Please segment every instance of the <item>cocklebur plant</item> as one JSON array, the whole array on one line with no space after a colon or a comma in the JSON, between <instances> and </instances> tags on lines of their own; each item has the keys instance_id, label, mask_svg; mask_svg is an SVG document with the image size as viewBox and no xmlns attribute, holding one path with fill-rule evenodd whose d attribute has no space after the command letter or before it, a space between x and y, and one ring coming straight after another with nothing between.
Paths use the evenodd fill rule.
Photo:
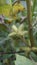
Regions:
<instances>
[{"instance_id":1,"label":"cocklebur plant","mask_svg":"<svg viewBox=\"0 0 37 65\"><path fill-rule=\"evenodd\" d=\"M18 44L17 39L18 41L20 39L25 45L30 46L31 46L30 40L29 39L25 39L26 36L28 36L28 31L26 30L24 30L24 24L19 25L18 27L15 25L12 26L12 30L10 34L9 33L8 37L12 37L11 38L16 40L16 44L17 42Z\"/></svg>"},{"instance_id":2,"label":"cocklebur plant","mask_svg":"<svg viewBox=\"0 0 37 65\"><path fill-rule=\"evenodd\" d=\"M14 24L12 27L12 32L8 35L10 36L17 35L20 36L18 37L23 36L28 34L28 31L24 31L23 29L24 25L22 24L17 28Z\"/></svg>"},{"instance_id":3,"label":"cocklebur plant","mask_svg":"<svg viewBox=\"0 0 37 65\"><path fill-rule=\"evenodd\" d=\"M2 48L2 49L0 49L1 50L3 49L5 51L3 52L3 56L5 56L3 58L5 58L5 59L3 59L3 62L2 63L5 65L4 63L6 62L4 61L5 59L8 59L7 63L8 62L7 65L14 65L13 63L13 56L11 56L11 55L15 55L16 54L16 64L15 65L18 65L19 64L19 65L23 65L24 62L24 65L30 65L30 64L33 65L32 62L30 63L30 61L27 61L26 64L25 64L25 61L26 59L24 59L26 57L32 60L31 61L37 61L37 46L36 47L34 45L35 42L34 41L35 39L33 39L33 37L36 37L32 35L35 33L32 31L32 11L31 11L31 8L32 6L31 6L30 2L31 0L25 0L27 4L27 14L26 15L27 15L27 22L28 22L28 26L29 26L28 30L23 28L23 26L27 26L25 24L23 25L23 24L20 24L19 26L18 25L16 26L17 23L16 24L13 24L11 25L12 26L12 28L10 28L10 30L9 29L5 31L5 34L4 31L5 29L3 28L3 25L2 26L0 25L0 38L1 38L1 34L3 38L3 40L2 39L0 39L0 45L1 45L1 47L0 48ZM20 56L17 57L17 54L15 53L15 54L13 54L13 52L10 51L14 51L14 50L12 50L13 47L15 48L16 47L10 44L14 44L13 42L15 42L15 44L16 44L17 48L15 50L17 49L18 52L18 47L17 44L20 44L21 43L21 45L20 46L22 46L22 47L20 47L20 50L19 49L20 53L22 52L22 54L20 54L21 55L24 53L24 55L23 56L26 56L23 58L24 60L23 60L23 62L21 62L22 56L21 56L21 59L19 58ZM27 42L27 44L29 43L32 44L30 46L25 45L25 46L23 45L23 42L24 42L24 45L26 43L25 41L25 38L24 38L25 35L28 35L30 37L28 38L29 40L28 40L29 42ZM16 37L21 37L19 38L20 39L20 42L18 42L18 39ZM6 31L8 31L9 30L10 32L7 34ZM15 39L13 40L13 36L15 36ZM25 19L24 22L21 23L26 23ZM10 53L10 55L6 53L9 52ZM2 33L4 33L4 35L2 35ZM4 36L4 35L7 35L7 36ZM11 39L11 42L10 42L10 39ZM0 62L0 65L1 65L1 62ZM24 51L22 52L23 49ZM10 25L8 27L10 27ZM1 32L1 31L3 31L3 32ZM11 47L9 47L11 45ZM6 55L4 55L5 53ZM2 27L2 30L1 30ZM27 40L27 37L26 37ZM2 54L1 57L2 57ZM11 38L9 39L9 38ZM4 40L6 40L4 41ZM17 40L15 41L15 40ZM1 44L2 43L2 45ZM4 43L4 45L3 44ZM7 43L5 44L5 43ZM4 46L4 48L3 47ZM27 54L25 55L25 54ZM36 1L36 0L35 1ZM34 8L33 8L34 9ZM36 9L37 9L37 8ZM18 22L18 21L17 21ZM34 23L34 22L33 23ZM36 32L36 31L35 31ZM3 36L4 36L4 37ZM9 40L9 41L8 40ZM37 42L36 43L37 43ZM2 46L3 45L3 46ZM24 47L23 46L24 46ZM11 49L10 49L11 48ZM21 50L21 51L20 51ZM7 52L6 52L7 51ZM19 53L18 54L19 54ZM20 61L20 62L19 62ZM3 63L4 62L4 63ZM20 63L21 62L21 63ZM28 62L28 63L27 63Z\"/></svg>"}]
</instances>

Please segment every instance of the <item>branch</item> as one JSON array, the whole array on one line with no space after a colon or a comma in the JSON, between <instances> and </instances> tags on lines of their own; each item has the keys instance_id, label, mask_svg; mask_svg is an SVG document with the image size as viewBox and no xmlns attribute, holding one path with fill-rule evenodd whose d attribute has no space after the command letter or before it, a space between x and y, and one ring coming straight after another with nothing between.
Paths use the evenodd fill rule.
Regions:
<instances>
[{"instance_id":1,"label":"branch","mask_svg":"<svg viewBox=\"0 0 37 65\"><path fill-rule=\"evenodd\" d=\"M16 51L4 52L0 51L0 54L13 54L20 53L24 53L26 50L27 52L30 51L28 52L33 51L35 52L36 51L37 53L37 47L31 47L33 48L27 47L21 47L20 50L22 51Z\"/></svg>"}]
</instances>

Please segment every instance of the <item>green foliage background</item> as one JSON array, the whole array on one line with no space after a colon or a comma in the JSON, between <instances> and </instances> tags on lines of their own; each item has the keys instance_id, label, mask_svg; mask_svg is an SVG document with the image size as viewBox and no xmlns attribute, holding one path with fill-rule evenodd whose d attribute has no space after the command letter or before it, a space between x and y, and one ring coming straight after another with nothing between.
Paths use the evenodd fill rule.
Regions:
<instances>
[{"instance_id":1,"label":"green foliage background","mask_svg":"<svg viewBox=\"0 0 37 65\"><path fill-rule=\"evenodd\" d=\"M22 12L22 15L20 12L18 15L19 20L14 21L16 20L14 20L11 24L8 24L0 23L0 52L4 52L2 53L0 53L0 65L34 65L32 64L36 65L35 64L37 65L37 52L35 51L36 52L31 51L28 58L27 53L27 51L26 51L23 53L17 53L13 54L13 52L22 51L23 49L22 48L28 47L29 44L30 46L30 40L28 34L24 35L24 37L27 43L27 45L25 45L25 43L18 37L21 37L16 35L12 37L7 38L9 37L7 36L11 33L12 29L13 24L14 25L18 28L19 28L22 23L24 27L25 32L26 31L28 31L28 24L27 19L23 21L23 23L20 22L20 15L21 16L25 16L23 17L27 16L27 11L26 11ZM31 22L33 27L33 33L35 43L35 47L37 47L37 0L33 0L33 4L32 11L33 17L32 18L33 22ZM14 0L10 1L12 0L9 0L9 2L13 4L14 2ZM26 9L26 2L25 5L24 4L24 0L23 2L22 0L22 4L25 6ZM10 53L8 52L12 52L12 54L2 54L5 53ZM3 3L3 0L1 0L2 1ZM5 2L6 1L4 1L4 2ZM1 1L0 3L1 4ZM1 5L0 6L1 8ZM5 19L5 21L6 21L6 20ZM21 24L20 25L20 23L21 23ZM34 25L35 26L33 26L33 25ZM18 30L18 31L19 31L20 30ZM15 31L15 33L16 33L16 32ZM22 35L22 32L21 33ZM7 0L7 1L8 1L8 0Z\"/></svg>"}]
</instances>

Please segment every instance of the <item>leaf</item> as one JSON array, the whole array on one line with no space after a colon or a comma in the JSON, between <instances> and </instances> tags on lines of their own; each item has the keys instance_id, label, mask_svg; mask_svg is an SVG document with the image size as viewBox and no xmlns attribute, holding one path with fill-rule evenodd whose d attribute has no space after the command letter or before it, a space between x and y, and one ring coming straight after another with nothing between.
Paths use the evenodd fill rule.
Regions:
<instances>
[{"instance_id":1,"label":"leaf","mask_svg":"<svg viewBox=\"0 0 37 65\"><path fill-rule=\"evenodd\" d=\"M35 53L31 52L31 55L34 61L35 60L37 63L37 55Z\"/></svg>"},{"instance_id":2,"label":"leaf","mask_svg":"<svg viewBox=\"0 0 37 65\"><path fill-rule=\"evenodd\" d=\"M18 29L17 28L14 24L12 27L13 31L17 32Z\"/></svg>"},{"instance_id":3,"label":"leaf","mask_svg":"<svg viewBox=\"0 0 37 65\"><path fill-rule=\"evenodd\" d=\"M24 29L24 25L22 23L19 27L19 29L20 31Z\"/></svg>"},{"instance_id":4,"label":"leaf","mask_svg":"<svg viewBox=\"0 0 37 65\"><path fill-rule=\"evenodd\" d=\"M3 45L2 41L4 41L4 40L7 36L9 32L8 28L2 24L0 24L0 46L2 42Z\"/></svg>"},{"instance_id":5,"label":"leaf","mask_svg":"<svg viewBox=\"0 0 37 65\"><path fill-rule=\"evenodd\" d=\"M13 55L11 54L5 54L3 57L3 59L7 59L11 57Z\"/></svg>"},{"instance_id":6,"label":"leaf","mask_svg":"<svg viewBox=\"0 0 37 65\"><path fill-rule=\"evenodd\" d=\"M34 0L33 5L33 12L34 12L36 4L36 0Z\"/></svg>"},{"instance_id":7,"label":"leaf","mask_svg":"<svg viewBox=\"0 0 37 65\"><path fill-rule=\"evenodd\" d=\"M0 65L4 65L1 63L0 61Z\"/></svg>"},{"instance_id":8,"label":"leaf","mask_svg":"<svg viewBox=\"0 0 37 65\"><path fill-rule=\"evenodd\" d=\"M1 16L2 14L6 17L10 17L10 11L12 7L11 8L12 3L11 5L7 4L3 5L1 5L0 8L0 12Z\"/></svg>"},{"instance_id":9,"label":"leaf","mask_svg":"<svg viewBox=\"0 0 37 65\"><path fill-rule=\"evenodd\" d=\"M21 55L16 54L16 58L15 65L36 65L34 63L25 57L23 56L19 56Z\"/></svg>"}]
</instances>

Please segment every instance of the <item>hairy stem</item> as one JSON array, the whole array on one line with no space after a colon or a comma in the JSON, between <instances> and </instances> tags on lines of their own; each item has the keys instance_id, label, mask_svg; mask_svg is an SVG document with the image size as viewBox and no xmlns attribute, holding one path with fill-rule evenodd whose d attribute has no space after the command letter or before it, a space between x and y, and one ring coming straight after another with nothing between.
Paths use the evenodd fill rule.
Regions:
<instances>
[{"instance_id":1,"label":"hairy stem","mask_svg":"<svg viewBox=\"0 0 37 65\"><path fill-rule=\"evenodd\" d=\"M31 5L31 1L30 0L26 0L27 6L27 14L29 27L29 34L31 45L32 48L34 45L34 40L32 27L32 16Z\"/></svg>"}]
</instances>

